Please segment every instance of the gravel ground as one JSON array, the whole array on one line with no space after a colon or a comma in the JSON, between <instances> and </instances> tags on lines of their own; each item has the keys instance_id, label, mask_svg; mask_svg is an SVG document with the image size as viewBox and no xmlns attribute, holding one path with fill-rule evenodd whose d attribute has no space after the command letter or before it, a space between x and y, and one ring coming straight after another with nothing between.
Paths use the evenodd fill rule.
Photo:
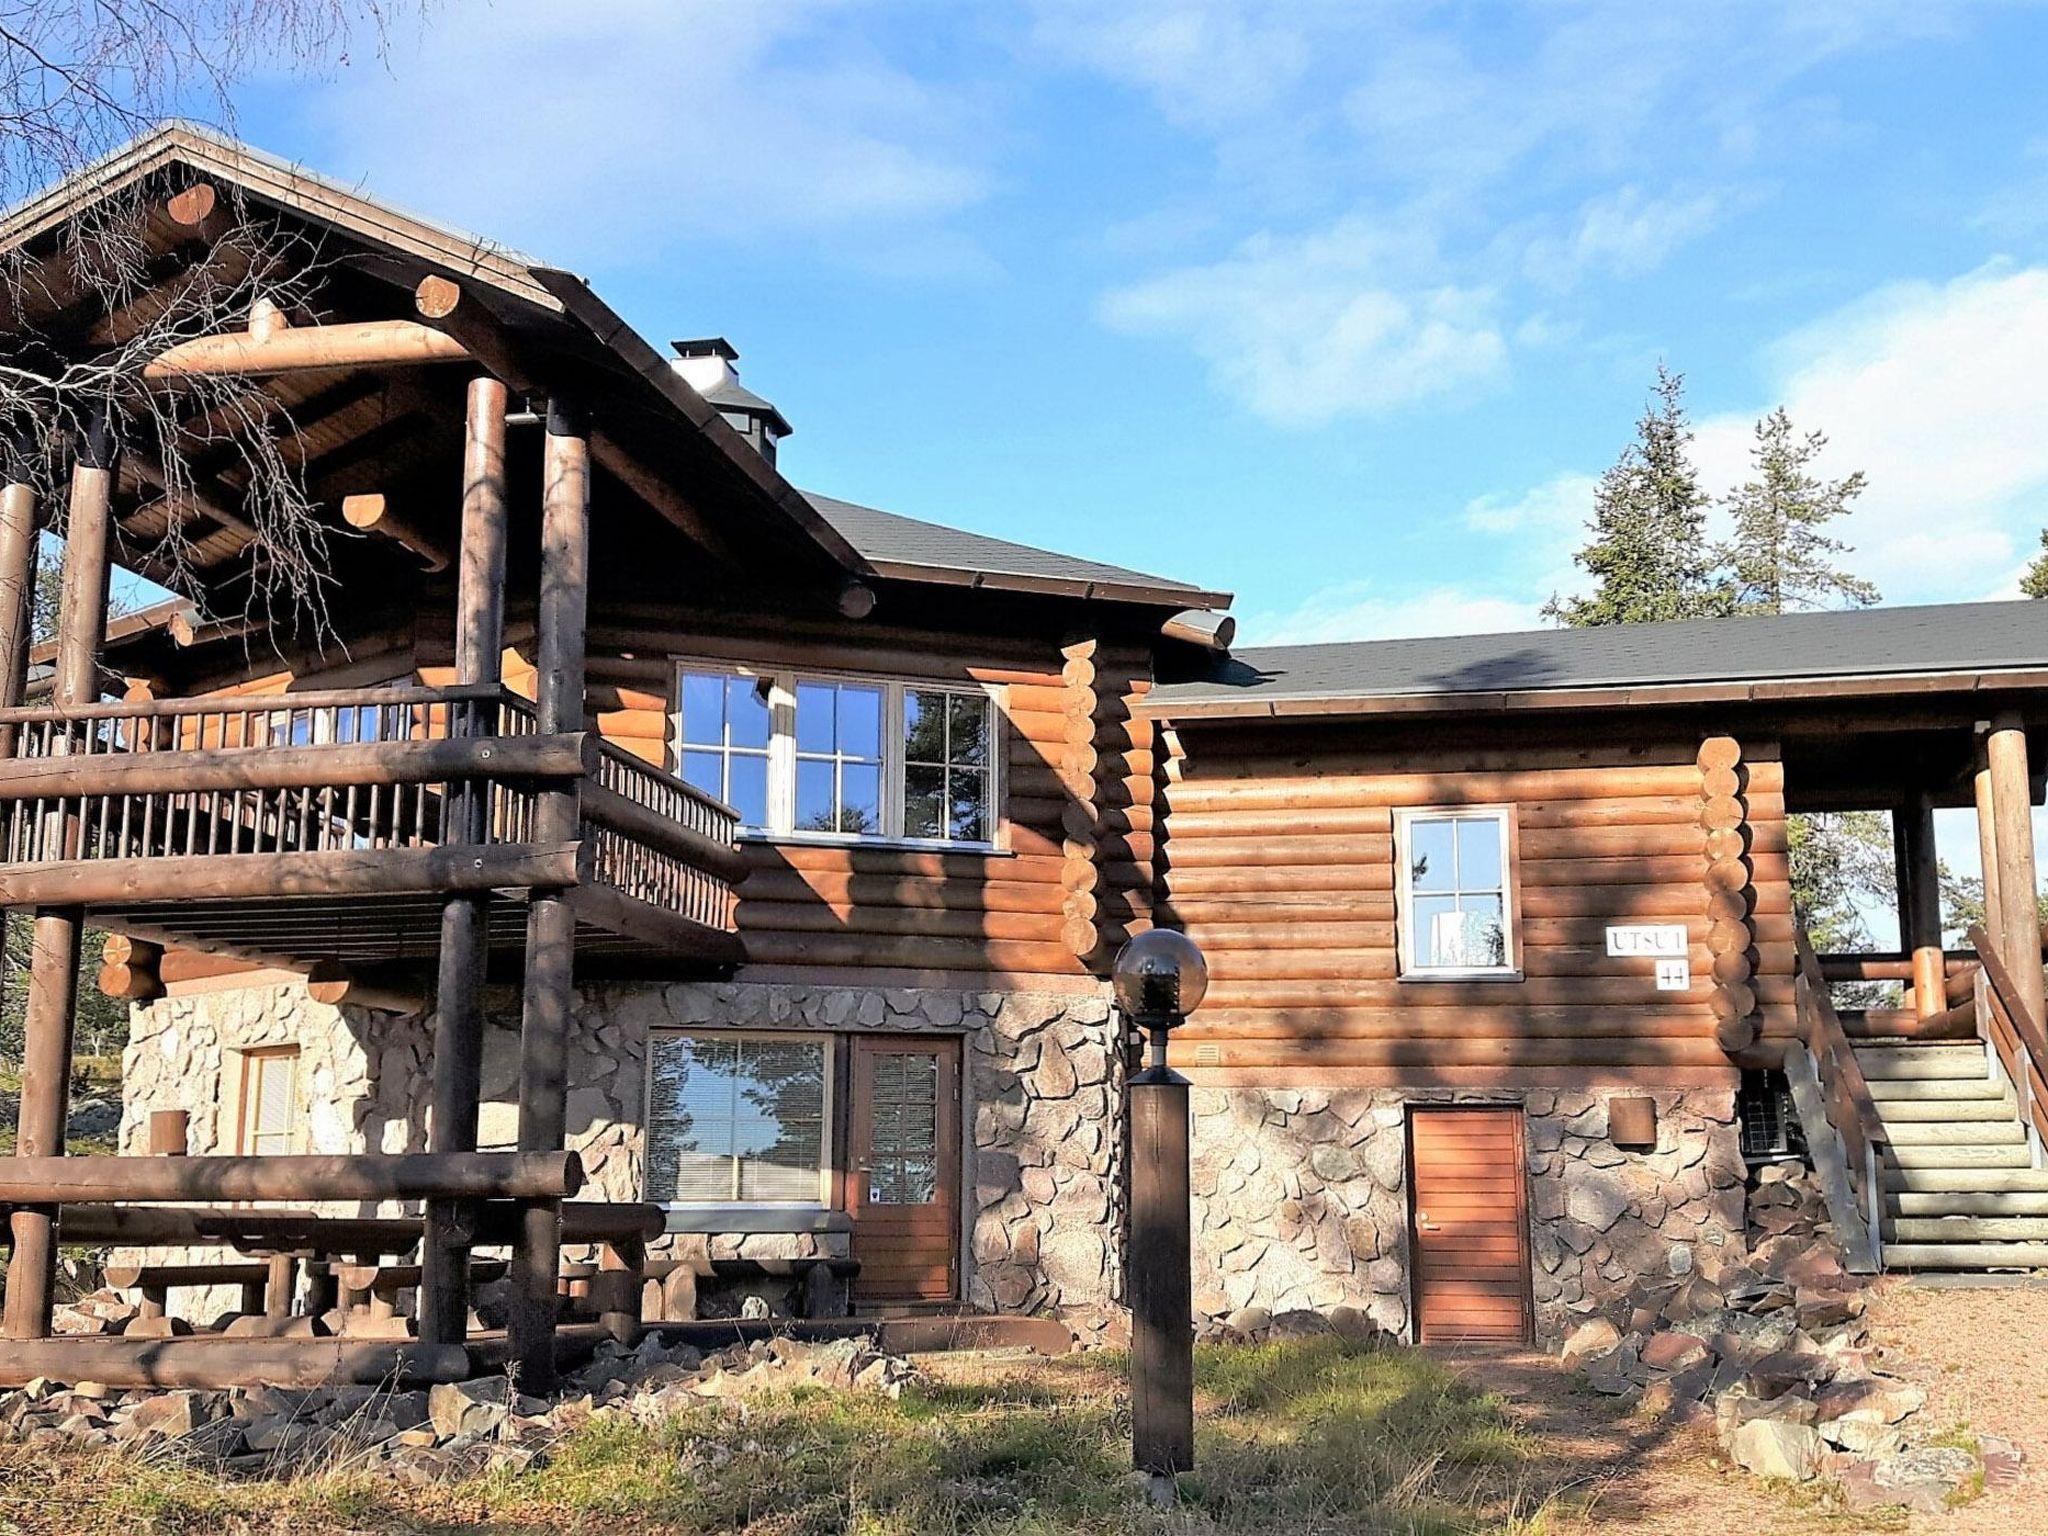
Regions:
<instances>
[{"instance_id":1,"label":"gravel ground","mask_svg":"<svg viewBox=\"0 0 2048 1536\"><path fill-rule=\"evenodd\" d=\"M2010 1536L2048 1530L2048 1284L1962 1288L1893 1281L1872 1309L1873 1332L1885 1352L1885 1369L1925 1385L1930 1397L1917 1422L1928 1434L1959 1429L2011 1439L2027 1453L2030 1462L2018 1486L1990 1490L1981 1500L1944 1516L1904 1519L1896 1511L1869 1519L1819 1512L1808 1495L1764 1484L1722 1463L1710 1431L1689 1431L1643 1422L1623 1403L1596 1395L1545 1355L1452 1357L1467 1377L1504 1397L1519 1420L1543 1441L1548 1464L1538 1482L1563 1492L1570 1510L1558 1528L1620 1536L1724 1531L1749 1536L1790 1536L1869 1529L1977 1536Z\"/></svg>"}]
</instances>

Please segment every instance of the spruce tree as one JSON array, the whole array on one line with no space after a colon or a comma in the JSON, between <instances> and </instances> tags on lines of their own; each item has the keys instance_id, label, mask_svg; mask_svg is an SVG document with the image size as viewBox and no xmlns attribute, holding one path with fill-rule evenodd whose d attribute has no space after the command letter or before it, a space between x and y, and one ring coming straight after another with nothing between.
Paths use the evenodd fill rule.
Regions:
<instances>
[{"instance_id":1,"label":"spruce tree","mask_svg":"<svg viewBox=\"0 0 2048 1536\"><path fill-rule=\"evenodd\" d=\"M1733 593L1717 572L1705 531L1709 502L1687 451L1693 436L1683 403L1683 377L1660 365L1652 398L1638 424L1637 435L1601 479L1596 492L1591 541L1574 556L1575 562L1596 578L1598 585L1591 597L1554 597L1544 610L1545 617L1573 627L1717 616L1731 612Z\"/></svg>"},{"instance_id":2,"label":"spruce tree","mask_svg":"<svg viewBox=\"0 0 2048 1536\"><path fill-rule=\"evenodd\" d=\"M2048 529L2044 529L2041 536L2042 553L2036 556L2021 579L2020 586L2022 592L2026 597L2034 599L2048 598Z\"/></svg>"},{"instance_id":3,"label":"spruce tree","mask_svg":"<svg viewBox=\"0 0 2048 1536\"><path fill-rule=\"evenodd\" d=\"M1812 473L1812 464L1828 441L1821 431L1798 434L1782 405L1756 423L1752 478L1725 498L1735 531L1722 556L1733 582L1735 612L1768 615L1837 605L1862 606L1879 601L1878 588L1832 563L1848 546L1820 531L1825 524L1847 515L1866 484L1861 471L1831 482Z\"/></svg>"}]
</instances>

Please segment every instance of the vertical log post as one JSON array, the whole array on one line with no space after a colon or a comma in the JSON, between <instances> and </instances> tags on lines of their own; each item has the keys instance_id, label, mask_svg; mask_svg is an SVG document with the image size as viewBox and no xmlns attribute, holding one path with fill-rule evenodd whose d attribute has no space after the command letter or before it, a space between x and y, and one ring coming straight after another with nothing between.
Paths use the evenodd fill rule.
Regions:
<instances>
[{"instance_id":1,"label":"vertical log post","mask_svg":"<svg viewBox=\"0 0 2048 1536\"><path fill-rule=\"evenodd\" d=\"M25 698L38 542L38 518L32 472L33 441L26 438L8 445L4 487L0 485L0 708L18 708ZM0 757L12 757L16 727L0 725Z\"/></svg>"},{"instance_id":2,"label":"vertical log post","mask_svg":"<svg viewBox=\"0 0 2048 1536\"><path fill-rule=\"evenodd\" d=\"M497 682L502 674L507 506L504 461L507 391L500 381L486 377L473 380L469 388L464 458L456 636L457 681L464 684ZM434 1152L471 1152L477 1147L483 1048L482 986L487 963L487 895L454 896L444 904L438 965L430 1147ZM419 1295L420 1338L428 1345L459 1343L465 1335L469 1308L467 1227L459 1202L435 1199L427 1204ZM481 844L488 831L487 786L465 785L451 809L450 840ZM480 733L488 727L474 717L450 727ZM489 709L472 703L451 708Z\"/></svg>"},{"instance_id":3,"label":"vertical log post","mask_svg":"<svg viewBox=\"0 0 2048 1536\"><path fill-rule=\"evenodd\" d=\"M542 553L537 635L537 730L544 735L581 730L584 717L585 645L589 565L589 457L587 429L579 409L559 399L549 401L544 450ZM529 910L522 1009L519 1131L522 1150L556 1150L565 1146L567 1040L573 1013L574 913L558 891L534 891ZM510 1349L522 1390L539 1393L553 1387L560 1235L560 1202L538 1200L524 1207L512 1264ZM536 805L534 837L543 843L575 841L579 831L579 790L573 782L542 792Z\"/></svg>"},{"instance_id":4,"label":"vertical log post","mask_svg":"<svg viewBox=\"0 0 2048 1536\"><path fill-rule=\"evenodd\" d=\"M17 1132L17 1156L61 1155L64 1149L84 911L70 907L38 909L34 923ZM81 437L71 479L60 606L55 691L58 703L83 705L96 702L108 590L111 501L117 453L111 422L102 414ZM12 1257L7 1273L3 1329L9 1338L46 1338L50 1332L56 1243L54 1207L18 1208L10 1214Z\"/></svg>"},{"instance_id":5,"label":"vertical log post","mask_svg":"<svg viewBox=\"0 0 2048 1536\"><path fill-rule=\"evenodd\" d=\"M1975 747L1975 764L1973 783L1977 830L1979 839L1985 915L1984 926L1987 935L2003 936L2002 909L1999 897L1996 825L1988 742L1988 725L1980 724Z\"/></svg>"},{"instance_id":6,"label":"vertical log post","mask_svg":"<svg viewBox=\"0 0 2048 1536\"><path fill-rule=\"evenodd\" d=\"M1132 1324L1131 1382L1134 1466L1138 1471L1166 1480L1194 1465L1189 1124L1189 1082L1164 1063L1163 1035L1152 1063L1132 1077L1128 1089L1133 1164L1128 1269Z\"/></svg>"},{"instance_id":7,"label":"vertical log post","mask_svg":"<svg viewBox=\"0 0 2048 1536\"><path fill-rule=\"evenodd\" d=\"M2001 916L1999 941L2022 998L2037 1024L2044 1018L2044 977L2031 813L2032 803L2024 725L2016 712L2004 712L1992 721L1988 742Z\"/></svg>"},{"instance_id":8,"label":"vertical log post","mask_svg":"<svg viewBox=\"0 0 2048 1536\"><path fill-rule=\"evenodd\" d=\"M1938 866L1932 796L1921 792L1896 810L1894 828L1899 880L1899 921L1902 947L1911 954L1915 1014L1923 1019L1947 1009Z\"/></svg>"}]
</instances>

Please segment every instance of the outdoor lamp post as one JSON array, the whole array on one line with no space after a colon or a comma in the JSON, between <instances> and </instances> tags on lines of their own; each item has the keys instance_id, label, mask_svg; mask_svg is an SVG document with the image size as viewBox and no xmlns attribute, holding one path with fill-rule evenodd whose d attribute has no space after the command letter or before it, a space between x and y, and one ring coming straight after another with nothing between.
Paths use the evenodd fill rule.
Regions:
<instances>
[{"instance_id":1,"label":"outdoor lamp post","mask_svg":"<svg viewBox=\"0 0 2048 1536\"><path fill-rule=\"evenodd\" d=\"M1128 1081L1132 1165L1128 1281L1132 1322L1131 1385L1134 1466L1168 1490L1172 1476L1193 1467L1193 1361L1189 1139L1189 1083L1167 1065L1167 1037L1201 1001L1208 983L1207 965L1198 947L1182 933L1153 928L1129 942L1118 955L1113 970L1115 999L1130 1023L1148 1035L1148 1063Z\"/></svg>"}]
</instances>

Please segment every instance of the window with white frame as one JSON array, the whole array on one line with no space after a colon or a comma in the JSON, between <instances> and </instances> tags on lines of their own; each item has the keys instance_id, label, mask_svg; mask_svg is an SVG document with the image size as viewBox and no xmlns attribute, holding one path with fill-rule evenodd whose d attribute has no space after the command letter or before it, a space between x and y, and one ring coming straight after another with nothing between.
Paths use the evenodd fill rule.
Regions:
<instances>
[{"instance_id":1,"label":"window with white frame","mask_svg":"<svg viewBox=\"0 0 2048 1536\"><path fill-rule=\"evenodd\" d=\"M997 825L994 702L983 690L914 682L683 666L678 687L679 772L684 779L735 806L746 830L779 835L885 839L988 847Z\"/></svg>"},{"instance_id":2,"label":"window with white frame","mask_svg":"<svg viewBox=\"0 0 2048 1536\"><path fill-rule=\"evenodd\" d=\"M1401 963L1403 975L1506 975L1514 970L1513 904L1510 883L1510 815L1506 809L1417 810L1398 812L1395 820Z\"/></svg>"},{"instance_id":3,"label":"window with white frame","mask_svg":"<svg viewBox=\"0 0 2048 1536\"><path fill-rule=\"evenodd\" d=\"M831 1044L824 1036L658 1033L650 1040L647 1130L647 1199L668 1205L751 1204L821 1206L828 1203Z\"/></svg>"}]
</instances>

